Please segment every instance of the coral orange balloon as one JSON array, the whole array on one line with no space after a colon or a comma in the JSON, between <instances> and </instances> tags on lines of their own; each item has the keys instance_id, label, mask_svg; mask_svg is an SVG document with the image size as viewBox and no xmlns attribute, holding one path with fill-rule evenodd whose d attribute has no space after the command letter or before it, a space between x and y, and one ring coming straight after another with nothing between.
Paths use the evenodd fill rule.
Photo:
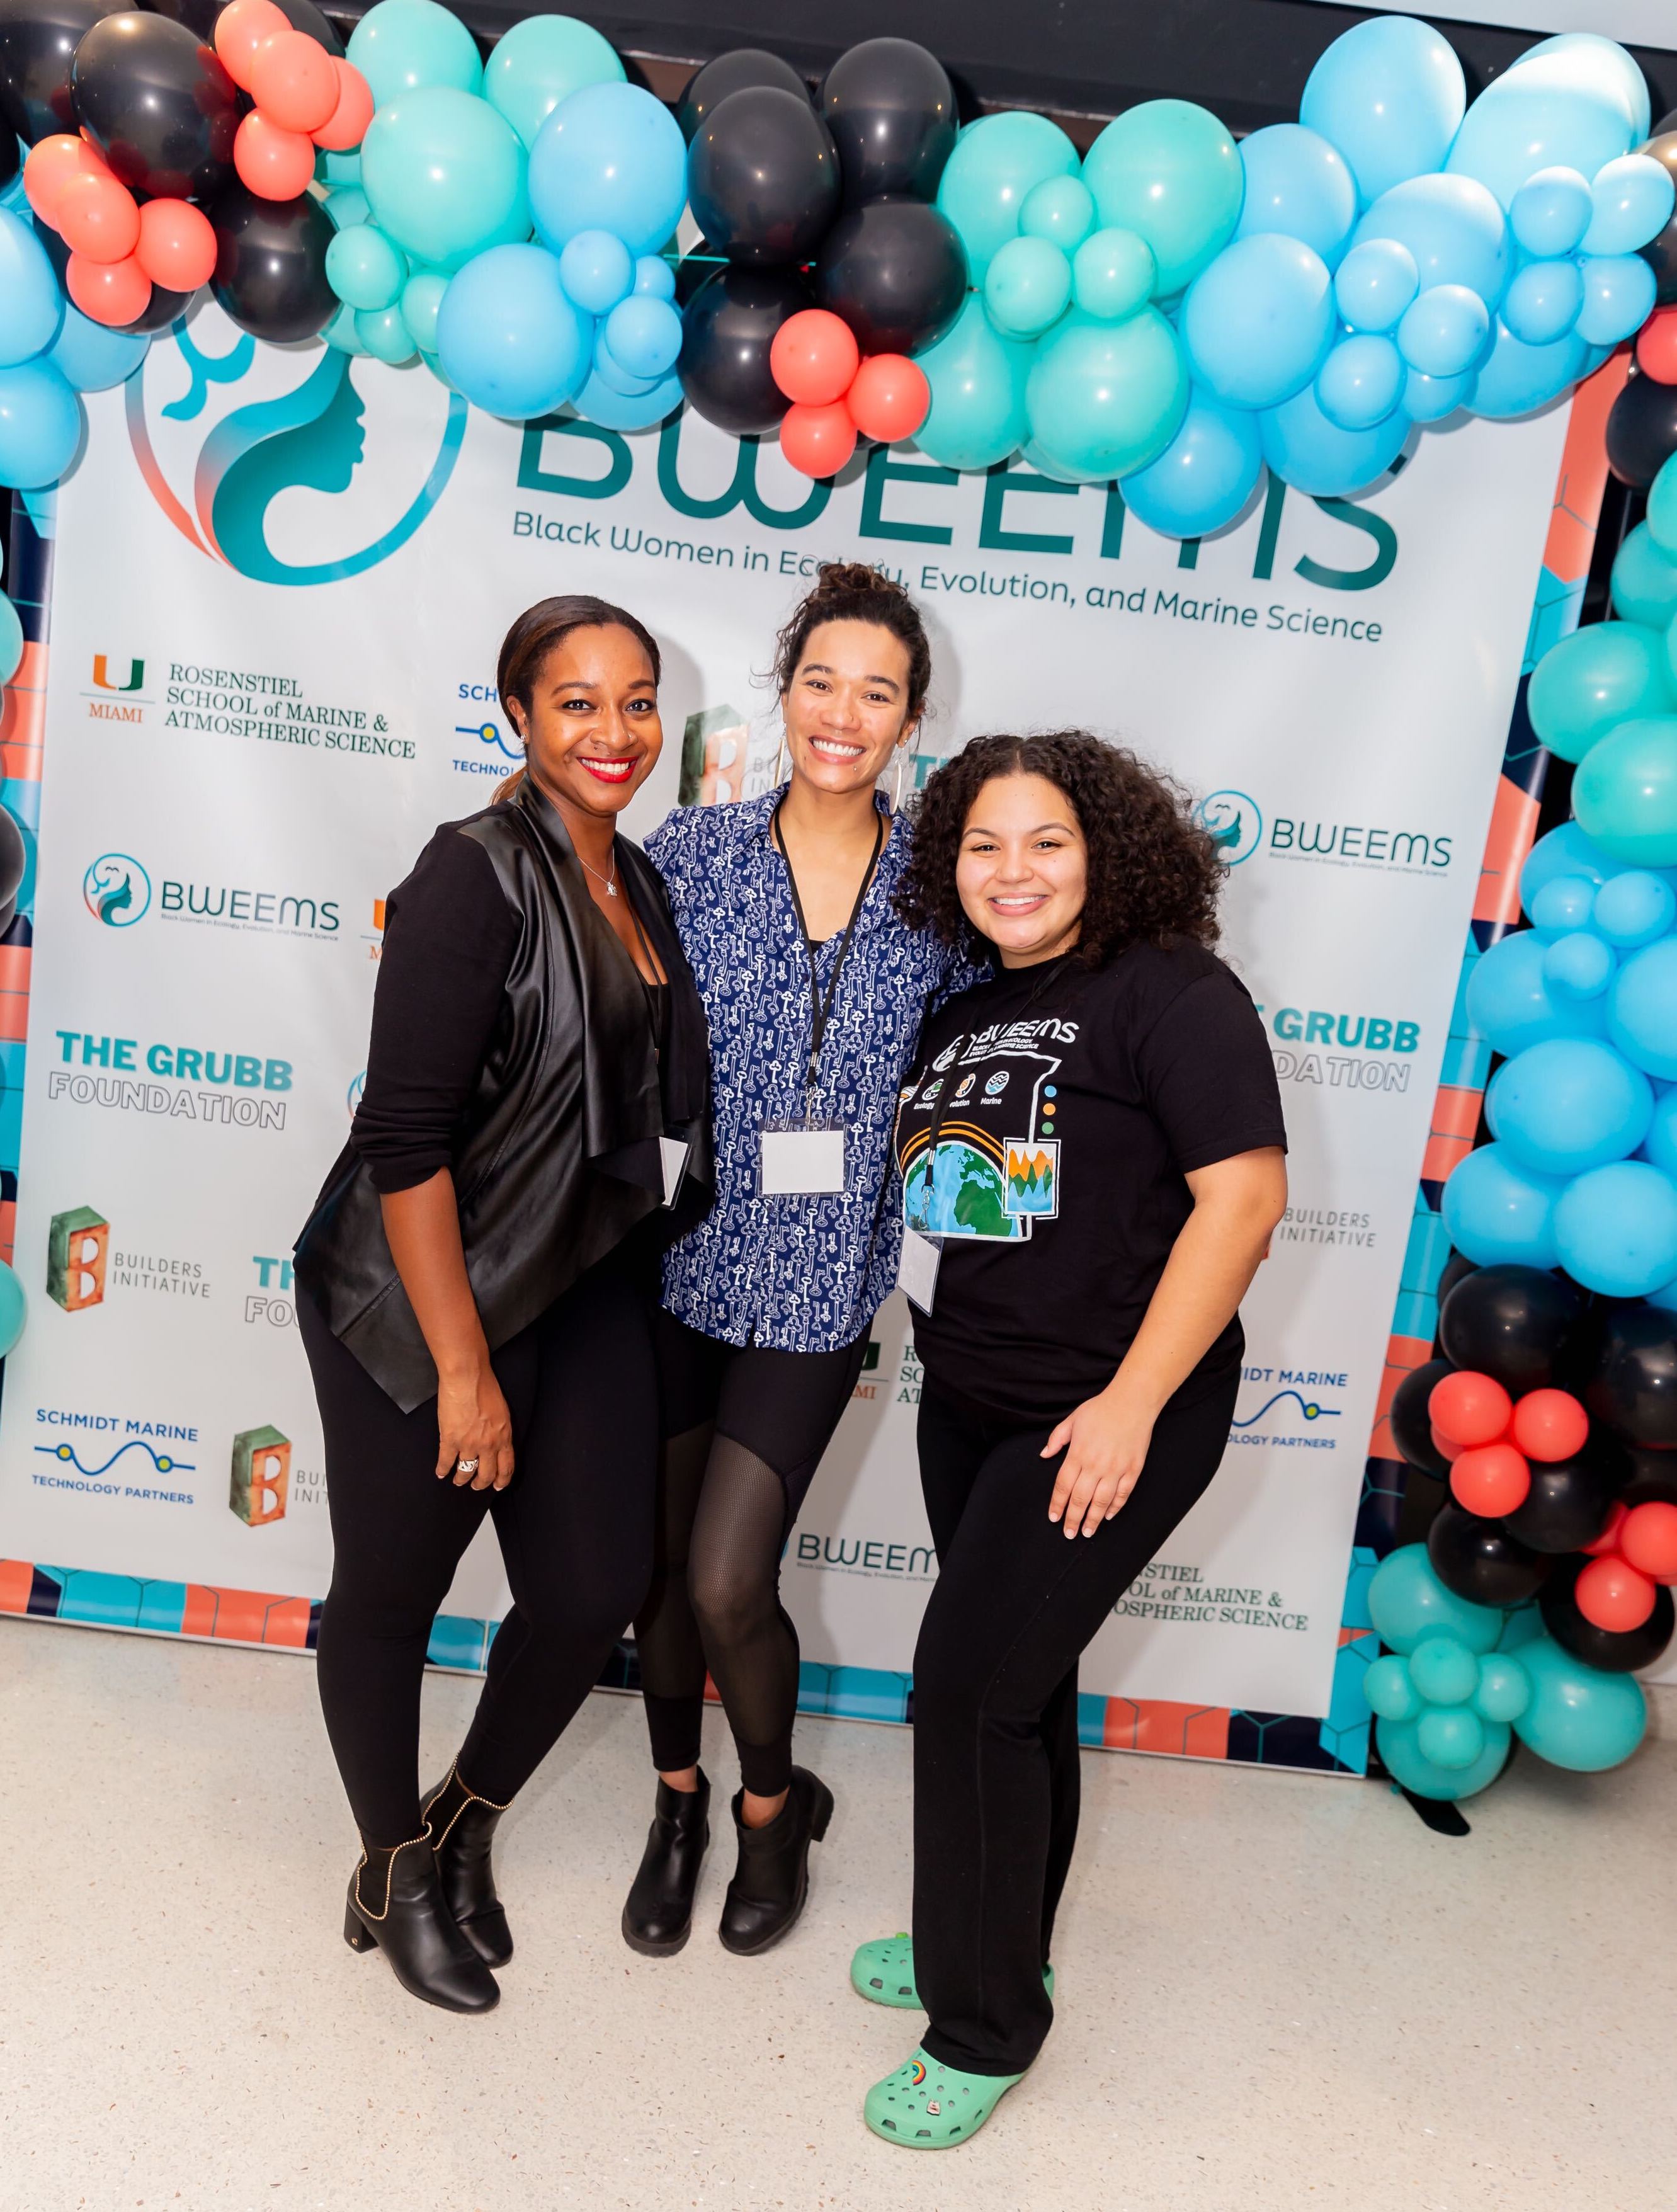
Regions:
<instances>
[{"instance_id":1,"label":"coral orange balloon","mask_svg":"<svg viewBox=\"0 0 1677 2212\"><path fill-rule=\"evenodd\" d=\"M131 193L112 175L87 172L68 178L57 191L55 226L73 252L93 262L112 263L125 260L134 252L139 238L139 212Z\"/></svg>"},{"instance_id":2,"label":"coral orange balloon","mask_svg":"<svg viewBox=\"0 0 1677 2212\"><path fill-rule=\"evenodd\" d=\"M1435 1449L1446 1462L1452 1463L1458 1459L1465 1447L1443 1435L1434 1426L1431 1431L1431 1440Z\"/></svg>"},{"instance_id":3,"label":"coral orange balloon","mask_svg":"<svg viewBox=\"0 0 1677 2212\"><path fill-rule=\"evenodd\" d=\"M1642 1626L1654 1610L1656 1591L1654 1582L1620 1558L1612 1555L1593 1559L1578 1576L1572 1595L1580 1613L1594 1626L1607 1632L1623 1633Z\"/></svg>"},{"instance_id":4,"label":"coral orange balloon","mask_svg":"<svg viewBox=\"0 0 1677 2212\"><path fill-rule=\"evenodd\" d=\"M1656 1583L1677 1583L1677 1504L1662 1501L1651 1501L1629 1510L1619 1531L1619 1550L1628 1565Z\"/></svg>"},{"instance_id":5,"label":"coral orange balloon","mask_svg":"<svg viewBox=\"0 0 1677 2212\"><path fill-rule=\"evenodd\" d=\"M91 319L110 327L125 327L142 314L150 301L152 285L136 257L103 264L71 252L65 270L65 286L73 304Z\"/></svg>"},{"instance_id":6,"label":"coral orange balloon","mask_svg":"<svg viewBox=\"0 0 1677 2212\"><path fill-rule=\"evenodd\" d=\"M1636 358L1644 373L1660 384L1677 384L1677 310L1667 309L1656 313L1644 327L1636 340Z\"/></svg>"},{"instance_id":7,"label":"coral orange balloon","mask_svg":"<svg viewBox=\"0 0 1677 2212\"><path fill-rule=\"evenodd\" d=\"M313 176L316 149L308 136L280 128L258 110L245 116L238 127L234 143L234 163L240 179L255 196L275 201L287 201L301 196Z\"/></svg>"},{"instance_id":8,"label":"coral orange balloon","mask_svg":"<svg viewBox=\"0 0 1677 2212\"><path fill-rule=\"evenodd\" d=\"M370 87L357 68L334 56L331 61L337 95L337 103L328 120L312 132L316 145L331 151L347 151L359 146L374 116L374 104Z\"/></svg>"},{"instance_id":9,"label":"coral orange balloon","mask_svg":"<svg viewBox=\"0 0 1677 2212\"><path fill-rule=\"evenodd\" d=\"M25 191L32 210L55 229L58 198L66 182L82 174L110 175L107 167L92 146L76 134L60 133L46 137L31 149L22 169Z\"/></svg>"},{"instance_id":10,"label":"coral orange balloon","mask_svg":"<svg viewBox=\"0 0 1677 2212\"><path fill-rule=\"evenodd\" d=\"M1589 1437L1589 1417L1580 1401L1570 1394L1555 1389L1539 1389L1522 1398L1514 1408L1511 1426L1512 1441L1528 1458L1551 1462L1571 1458L1582 1450Z\"/></svg>"},{"instance_id":11,"label":"coral orange balloon","mask_svg":"<svg viewBox=\"0 0 1677 2212\"><path fill-rule=\"evenodd\" d=\"M1513 1409L1509 1393L1492 1376L1469 1370L1443 1376L1432 1390L1428 1400L1429 1417L1436 1431L1465 1446L1491 1444L1506 1432Z\"/></svg>"},{"instance_id":12,"label":"coral orange balloon","mask_svg":"<svg viewBox=\"0 0 1677 2212\"><path fill-rule=\"evenodd\" d=\"M258 51L266 40L290 33L293 27L288 17L272 0L231 0L216 19L213 35L216 52L236 84L243 90L251 91L251 70Z\"/></svg>"},{"instance_id":13,"label":"coral orange balloon","mask_svg":"<svg viewBox=\"0 0 1677 2212\"><path fill-rule=\"evenodd\" d=\"M881 444L911 438L923 425L929 411L931 397L928 381L919 366L906 356L885 354L870 357L861 364L846 397L847 407L860 432Z\"/></svg>"},{"instance_id":14,"label":"coral orange balloon","mask_svg":"<svg viewBox=\"0 0 1677 2212\"><path fill-rule=\"evenodd\" d=\"M210 281L216 264L217 243L213 228L201 209L182 199L160 198L149 202L140 210L137 259L151 283L170 290L189 294Z\"/></svg>"},{"instance_id":15,"label":"coral orange balloon","mask_svg":"<svg viewBox=\"0 0 1677 2212\"><path fill-rule=\"evenodd\" d=\"M247 88L261 112L283 128L307 135L327 124L339 100L339 86L331 67L332 57L313 39L300 30L289 29L262 41L251 59Z\"/></svg>"},{"instance_id":16,"label":"coral orange balloon","mask_svg":"<svg viewBox=\"0 0 1677 2212\"><path fill-rule=\"evenodd\" d=\"M1452 1465L1449 1482L1455 1499L1468 1511L1482 1517L1497 1518L1517 1510L1525 1501L1530 1488L1530 1469L1524 1457L1510 1444L1499 1442L1462 1449Z\"/></svg>"},{"instance_id":17,"label":"coral orange balloon","mask_svg":"<svg viewBox=\"0 0 1677 2212\"><path fill-rule=\"evenodd\" d=\"M1615 1502L1607 1525L1596 1538L1581 1548L1595 1557L1617 1553L1620 1536L1627 1517L1627 1510L1622 1502Z\"/></svg>"},{"instance_id":18,"label":"coral orange balloon","mask_svg":"<svg viewBox=\"0 0 1677 2212\"><path fill-rule=\"evenodd\" d=\"M849 459L856 443L856 428L842 401L823 406L795 403L781 424L781 443L785 458L793 467L817 480L831 477Z\"/></svg>"},{"instance_id":19,"label":"coral orange balloon","mask_svg":"<svg viewBox=\"0 0 1677 2212\"><path fill-rule=\"evenodd\" d=\"M857 341L848 325L836 314L813 307L793 315L776 331L770 350L770 370L778 388L793 402L817 407L829 406L843 398L856 374L860 359Z\"/></svg>"}]
</instances>

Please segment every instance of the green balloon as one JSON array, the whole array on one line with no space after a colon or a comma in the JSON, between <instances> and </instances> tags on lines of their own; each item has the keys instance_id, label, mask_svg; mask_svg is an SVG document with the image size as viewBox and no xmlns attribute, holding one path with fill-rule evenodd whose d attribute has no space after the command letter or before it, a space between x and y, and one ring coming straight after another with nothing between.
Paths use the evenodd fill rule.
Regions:
<instances>
[{"instance_id":1,"label":"green balloon","mask_svg":"<svg viewBox=\"0 0 1677 2212\"><path fill-rule=\"evenodd\" d=\"M1065 311L1072 293L1072 269L1065 253L1057 246L1038 237L1020 236L1005 242L992 258L983 285L984 302L992 321L1002 336L1022 339L1034 338L1047 331Z\"/></svg>"},{"instance_id":2,"label":"green balloon","mask_svg":"<svg viewBox=\"0 0 1677 2212\"><path fill-rule=\"evenodd\" d=\"M447 281L436 272L426 271L410 277L399 300L402 317L415 343L422 351L435 352L437 316Z\"/></svg>"},{"instance_id":3,"label":"green balloon","mask_svg":"<svg viewBox=\"0 0 1677 2212\"><path fill-rule=\"evenodd\" d=\"M990 324L981 296L970 294L954 325L941 339L915 358L931 388L928 417L914 441L927 457L938 465L959 470L981 471L1009 457L1029 435L1025 404L1026 382L1036 349L1001 337Z\"/></svg>"},{"instance_id":4,"label":"green balloon","mask_svg":"<svg viewBox=\"0 0 1677 2212\"><path fill-rule=\"evenodd\" d=\"M1027 409L1034 444L1060 470L1080 481L1102 482L1144 467L1164 451L1180 425L1188 400L1189 378L1177 334L1157 310L1148 307L1121 324L1100 322L1074 309L1041 346L1027 386Z\"/></svg>"},{"instance_id":5,"label":"green balloon","mask_svg":"<svg viewBox=\"0 0 1677 2212\"><path fill-rule=\"evenodd\" d=\"M1639 523L1624 540L1613 562L1611 577L1611 595L1613 610L1622 620L1641 623L1664 631L1677 612L1677 562L1660 550L1644 523Z\"/></svg>"},{"instance_id":6,"label":"green balloon","mask_svg":"<svg viewBox=\"0 0 1677 2212\"><path fill-rule=\"evenodd\" d=\"M1234 141L1220 120L1203 107L1177 100L1158 100L1133 106L1109 125L1093 143L1083 164L1083 177L1093 192L1102 226L1127 228L1139 233L1151 248L1157 264L1157 297L1169 297L1185 288L1229 241L1239 220L1244 192L1243 169Z\"/></svg>"},{"instance_id":7,"label":"green balloon","mask_svg":"<svg viewBox=\"0 0 1677 2212\"><path fill-rule=\"evenodd\" d=\"M1522 1648L1521 1659L1531 1682L1531 1700L1514 1726L1522 1741L1541 1759L1572 1771L1596 1772L1623 1763L1640 1744L1646 1728L1646 1702L1641 1686L1631 1674L1592 1669L1545 1635Z\"/></svg>"},{"instance_id":8,"label":"green balloon","mask_svg":"<svg viewBox=\"0 0 1677 2212\"><path fill-rule=\"evenodd\" d=\"M1154 288L1157 271L1151 249L1137 232L1115 227L1097 230L1078 248L1072 264L1073 295L1078 307L1094 318L1115 321L1128 317L1145 304Z\"/></svg>"},{"instance_id":9,"label":"green balloon","mask_svg":"<svg viewBox=\"0 0 1677 2212\"><path fill-rule=\"evenodd\" d=\"M1677 556L1677 469L1674 469L1672 458L1668 457L1659 471L1649 491L1646 512L1647 526L1656 545L1668 555Z\"/></svg>"},{"instance_id":10,"label":"green balloon","mask_svg":"<svg viewBox=\"0 0 1677 2212\"><path fill-rule=\"evenodd\" d=\"M346 50L347 58L368 81L377 108L404 93L433 87L449 87L475 94L482 88L483 68L476 43L464 22L436 0L379 0L355 25Z\"/></svg>"},{"instance_id":11,"label":"green balloon","mask_svg":"<svg viewBox=\"0 0 1677 2212\"><path fill-rule=\"evenodd\" d=\"M355 332L368 354L391 365L399 366L412 359L416 349L398 307L392 305L378 311L358 311L355 317Z\"/></svg>"},{"instance_id":12,"label":"green balloon","mask_svg":"<svg viewBox=\"0 0 1677 2212\"><path fill-rule=\"evenodd\" d=\"M623 65L607 40L590 25L573 17L545 14L527 16L501 36L483 69L483 94L513 127L528 151L548 114L574 91L596 82L624 80Z\"/></svg>"},{"instance_id":13,"label":"green balloon","mask_svg":"<svg viewBox=\"0 0 1677 2212\"><path fill-rule=\"evenodd\" d=\"M1022 204L1035 187L1051 177L1076 177L1079 167L1076 149L1064 131L1044 117L1021 109L985 117L963 130L943 171L935 204L957 231L966 249L972 281L981 286L992 258L1000 246L1018 234Z\"/></svg>"},{"instance_id":14,"label":"green balloon","mask_svg":"<svg viewBox=\"0 0 1677 2212\"><path fill-rule=\"evenodd\" d=\"M526 155L513 127L487 101L455 88L440 87L404 94L377 112L362 143L362 182L378 223L410 257L451 274L480 251L528 239L531 220L526 186Z\"/></svg>"},{"instance_id":15,"label":"green balloon","mask_svg":"<svg viewBox=\"0 0 1677 2212\"><path fill-rule=\"evenodd\" d=\"M1533 672L1528 687L1528 710L1535 732L1553 752L1575 763L1619 723L1636 717L1662 714L1677 704L1677 690L1666 659L1666 641L1656 629L1623 621L1592 623L1560 640L1544 654Z\"/></svg>"},{"instance_id":16,"label":"green balloon","mask_svg":"<svg viewBox=\"0 0 1677 2212\"><path fill-rule=\"evenodd\" d=\"M1092 194L1079 175L1048 177L1027 193L1018 215L1021 235L1044 239L1070 255L1095 227L1097 215Z\"/></svg>"},{"instance_id":17,"label":"green balloon","mask_svg":"<svg viewBox=\"0 0 1677 2212\"><path fill-rule=\"evenodd\" d=\"M1431 1713L1416 1721L1376 1721L1376 1739L1382 1760L1396 1783L1416 1796L1450 1802L1478 1794L1497 1778L1505 1763L1511 1738L1508 1726L1483 1723L1485 1742L1479 1758L1465 1768L1446 1767L1427 1756L1419 1746L1419 1732Z\"/></svg>"},{"instance_id":18,"label":"green balloon","mask_svg":"<svg viewBox=\"0 0 1677 2212\"><path fill-rule=\"evenodd\" d=\"M325 268L329 283L342 301L357 310L379 312L395 304L408 277L407 259L376 225L361 222L341 228L328 246Z\"/></svg>"},{"instance_id":19,"label":"green balloon","mask_svg":"<svg viewBox=\"0 0 1677 2212\"><path fill-rule=\"evenodd\" d=\"M1677 718L1663 715L1626 720L1595 744L1578 767L1571 792L1574 813L1584 833L1615 859L1639 867L1657 868L1677 865Z\"/></svg>"},{"instance_id":20,"label":"green balloon","mask_svg":"<svg viewBox=\"0 0 1677 2212\"><path fill-rule=\"evenodd\" d=\"M0 684L9 684L21 663L25 643L21 623L14 604L5 593L0 592Z\"/></svg>"}]
</instances>

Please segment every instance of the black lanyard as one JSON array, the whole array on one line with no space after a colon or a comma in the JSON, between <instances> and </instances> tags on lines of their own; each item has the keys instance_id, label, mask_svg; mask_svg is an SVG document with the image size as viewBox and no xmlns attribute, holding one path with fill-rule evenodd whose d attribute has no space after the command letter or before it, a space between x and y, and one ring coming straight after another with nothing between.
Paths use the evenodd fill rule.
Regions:
<instances>
[{"instance_id":1,"label":"black lanyard","mask_svg":"<svg viewBox=\"0 0 1677 2212\"><path fill-rule=\"evenodd\" d=\"M811 1000L811 1035L805 1081L806 1109L816 1091L818 1058L835 997L842 969L858 918L873 879L884 839L885 817L875 808L875 845L839 944L823 1001L816 971L816 945L810 934L796 879L795 871L778 830L779 804L771 817L771 836L785 862L794 908L808 958Z\"/></svg>"}]
</instances>

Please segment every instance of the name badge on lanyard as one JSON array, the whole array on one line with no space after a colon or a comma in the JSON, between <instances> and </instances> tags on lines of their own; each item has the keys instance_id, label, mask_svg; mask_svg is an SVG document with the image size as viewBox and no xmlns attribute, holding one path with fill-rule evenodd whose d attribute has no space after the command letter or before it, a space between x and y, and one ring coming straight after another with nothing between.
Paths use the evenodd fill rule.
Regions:
<instances>
[{"instance_id":1,"label":"name badge on lanyard","mask_svg":"<svg viewBox=\"0 0 1677 2212\"><path fill-rule=\"evenodd\" d=\"M904 1230L896 1284L915 1306L928 1316L933 1310L941 1249L940 1244L911 1228Z\"/></svg>"}]
</instances>

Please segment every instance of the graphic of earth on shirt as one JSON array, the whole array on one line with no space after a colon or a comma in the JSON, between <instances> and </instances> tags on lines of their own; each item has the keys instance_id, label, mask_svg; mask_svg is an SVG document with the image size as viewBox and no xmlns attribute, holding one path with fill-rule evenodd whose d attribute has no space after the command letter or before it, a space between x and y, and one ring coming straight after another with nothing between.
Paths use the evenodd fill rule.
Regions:
<instances>
[{"instance_id":1,"label":"graphic of earth on shirt","mask_svg":"<svg viewBox=\"0 0 1677 2212\"><path fill-rule=\"evenodd\" d=\"M906 1224L925 1234L1016 1240L1026 1232L1026 1224L1007 1216L1003 1181L1000 1167L983 1153L958 1140L946 1139L938 1146L936 1171L927 1188L932 1155L929 1149L909 1168L903 1188Z\"/></svg>"}]
</instances>

